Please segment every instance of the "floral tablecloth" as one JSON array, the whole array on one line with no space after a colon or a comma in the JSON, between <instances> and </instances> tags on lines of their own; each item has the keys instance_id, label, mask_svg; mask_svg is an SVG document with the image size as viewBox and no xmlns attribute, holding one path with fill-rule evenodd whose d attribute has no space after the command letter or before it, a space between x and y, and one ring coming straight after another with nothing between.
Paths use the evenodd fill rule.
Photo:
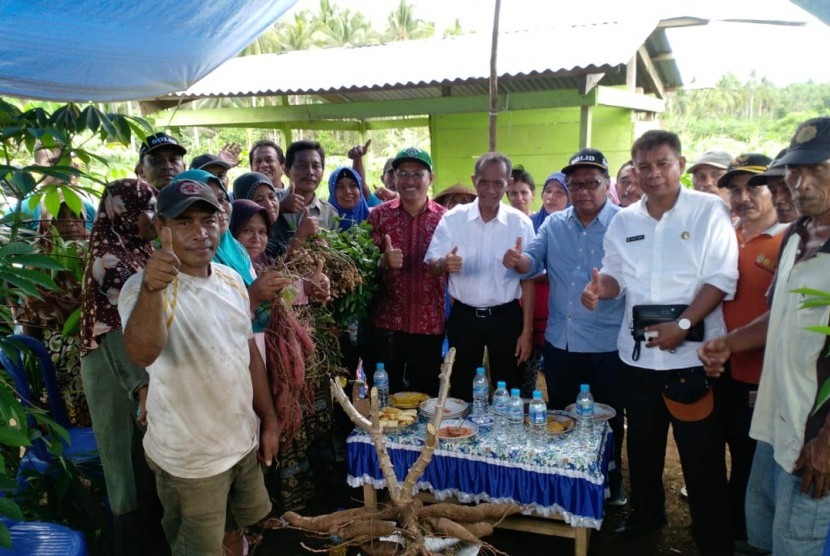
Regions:
<instances>
[{"instance_id":1,"label":"floral tablecloth","mask_svg":"<svg viewBox=\"0 0 830 556\"><path fill-rule=\"evenodd\" d=\"M572 432L540 442L527 436L525 441L510 442L501 439L490 429L484 429L471 439L454 442L441 441L429 465L416 486L417 491L431 491L439 501L453 496L462 502L506 502L528 506L527 512L545 516L560 514L571 526L601 528L609 461L613 452L613 437L606 421L584 422ZM354 487L370 484L378 490L386 487L370 437L364 430L357 429L348 437L349 484ZM425 437L425 422L420 422L411 428L387 435L387 444L397 476L401 481L418 456Z\"/></svg>"}]
</instances>

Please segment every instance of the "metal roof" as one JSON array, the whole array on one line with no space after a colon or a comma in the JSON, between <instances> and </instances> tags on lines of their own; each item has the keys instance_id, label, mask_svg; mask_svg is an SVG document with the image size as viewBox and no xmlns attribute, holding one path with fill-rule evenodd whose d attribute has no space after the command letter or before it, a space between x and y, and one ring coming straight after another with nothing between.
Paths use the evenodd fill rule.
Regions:
<instances>
[{"instance_id":1,"label":"metal roof","mask_svg":"<svg viewBox=\"0 0 830 556\"><path fill-rule=\"evenodd\" d=\"M231 58L186 91L160 98L177 100L218 97L291 95L322 95L327 101L344 102L478 95L487 94L491 45L490 35L475 34L448 38L405 41L363 47L317 49ZM625 84L625 66L644 44L650 58L658 57L653 66L666 89L682 86L682 82L664 31L656 19L652 21L633 21L567 26L540 31L504 32L498 38L498 63L500 92L518 92L576 88L580 76L592 73L606 73L601 85ZM638 72L638 85L651 92L648 80L640 79L642 67Z\"/></svg>"}]
</instances>

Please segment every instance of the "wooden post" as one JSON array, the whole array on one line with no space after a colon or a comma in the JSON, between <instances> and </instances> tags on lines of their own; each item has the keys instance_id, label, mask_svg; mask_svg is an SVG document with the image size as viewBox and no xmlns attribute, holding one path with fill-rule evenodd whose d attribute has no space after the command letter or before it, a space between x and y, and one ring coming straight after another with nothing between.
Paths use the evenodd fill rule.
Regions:
<instances>
[{"instance_id":1,"label":"wooden post","mask_svg":"<svg viewBox=\"0 0 830 556\"><path fill-rule=\"evenodd\" d=\"M490 65L489 96L490 96L489 121L489 151L496 151L498 90L497 65L498 35L500 4L500 0L495 0L494 19L493 26Z\"/></svg>"}]
</instances>

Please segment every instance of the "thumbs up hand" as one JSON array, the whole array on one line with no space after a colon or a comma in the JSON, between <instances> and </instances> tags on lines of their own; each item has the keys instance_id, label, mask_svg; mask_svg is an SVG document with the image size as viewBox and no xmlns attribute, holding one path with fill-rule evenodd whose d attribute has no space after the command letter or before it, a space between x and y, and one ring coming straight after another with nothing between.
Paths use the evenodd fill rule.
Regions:
<instances>
[{"instance_id":1,"label":"thumbs up hand","mask_svg":"<svg viewBox=\"0 0 830 556\"><path fill-rule=\"evenodd\" d=\"M152 292L163 290L173 281L178 273L181 262L174 252L172 233L169 227L165 226L161 230L159 238L161 248L154 251L145 267L144 272L142 285L145 290Z\"/></svg>"},{"instance_id":2,"label":"thumbs up hand","mask_svg":"<svg viewBox=\"0 0 830 556\"><path fill-rule=\"evenodd\" d=\"M463 267L463 259L458 253L458 247L454 246L450 253L445 256L442 260L443 264L439 266L446 272L452 273L461 271Z\"/></svg>"},{"instance_id":3,"label":"thumbs up hand","mask_svg":"<svg viewBox=\"0 0 830 556\"><path fill-rule=\"evenodd\" d=\"M503 256L503 266L508 269L515 269L519 272L523 273L529 271L529 262L527 266L522 264L527 257L524 257L522 253L522 236L517 237L515 245L506 250ZM524 266L528 267L526 270Z\"/></svg>"},{"instance_id":4,"label":"thumbs up hand","mask_svg":"<svg viewBox=\"0 0 830 556\"><path fill-rule=\"evenodd\" d=\"M308 207L303 207L302 211L303 213L298 225L296 234L301 242L304 242L306 238L317 235L319 232L319 224L318 219L310 214Z\"/></svg>"},{"instance_id":5,"label":"thumbs up hand","mask_svg":"<svg viewBox=\"0 0 830 556\"><path fill-rule=\"evenodd\" d=\"M387 234L383 237L381 267L397 270L401 269L403 265L403 254L401 248L394 248L392 244L391 237Z\"/></svg>"},{"instance_id":6,"label":"thumbs up hand","mask_svg":"<svg viewBox=\"0 0 830 556\"><path fill-rule=\"evenodd\" d=\"M594 310L598 304L600 287L600 275L598 269L594 268L592 271L592 280L586 284L581 297L581 301L584 306L590 310Z\"/></svg>"},{"instance_id":7,"label":"thumbs up hand","mask_svg":"<svg viewBox=\"0 0 830 556\"><path fill-rule=\"evenodd\" d=\"M316 301L325 302L331 299L330 279L323 273L324 265L323 258L317 260L316 270L309 278L305 279L304 286L304 291L308 297Z\"/></svg>"}]
</instances>

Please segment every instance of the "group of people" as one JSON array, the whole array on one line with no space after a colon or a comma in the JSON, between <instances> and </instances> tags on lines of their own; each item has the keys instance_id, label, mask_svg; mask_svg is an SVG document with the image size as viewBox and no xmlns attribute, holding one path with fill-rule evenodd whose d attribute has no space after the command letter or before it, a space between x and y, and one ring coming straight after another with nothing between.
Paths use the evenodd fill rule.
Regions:
<instances>
[{"instance_id":1,"label":"group of people","mask_svg":"<svg viewBox=\"0 0 830 556\"><path fill-rule=\"evenodd\" d=\"M830 117L800 124L789 147L773 160L760 154L707 153L688 168L695 189L683 188L679 178L687 168L678 136L666 131L649 131L635 141L613 184L607 159L597 149L581 149L544 181L540 211L530 211L536 185L531 175L498 151L481 154L472 168L471 188L458 183L429 199L436 175L430 153L417 147L403 148L384 165L382 188L370 191L362 161L370 144L350 149L351 164L329 173L327 202L315 194L325 175L325 150L315 141L295 141L285 149L266 139L250 147L249 170L230 183L227 171L239 164L237 147L195 157L185 170L186 149L167 133L151 134L141 146L135 179L117 180L105 188L91 231L82 299L80 374L101 455L120 553L147 553L159 521L172 553L242 553L240 528L258 523L273 509L260 465L288 472L294 491L313 489L310 479L301 480L314 438L285 447L267 372L268 348L260 332L268 325L268 302L285 287L296 288L295 303L326 303L334 277L320 270L290 285L275 263L289 257L322 228L342 231L367 221L380 252L378 290L361 333L363 366L384 362L392 391L413 390L436 394L444 341L457 350L450 394L469 400L474 371L486 361L492 384L502 379L528 393L535 388L537 368L544 371L551 408L563 408L574 401L581 383L589 383L596 399L617 410L611 423L616 447L609 475L610 505L627 505L622 478L622 447L626 421L631 514L616 532L637 537L666 524L662 474L669 424L677 444L688 492L694 538L703 554L820 552L830 520L830 427L821 387L830 377L825 336L806 328L828 326L830 308L805 302L809 289L830 291L822 261L830 242ZM292 501L275 496L285 510Z\"/></svg>"}]
</instances>

